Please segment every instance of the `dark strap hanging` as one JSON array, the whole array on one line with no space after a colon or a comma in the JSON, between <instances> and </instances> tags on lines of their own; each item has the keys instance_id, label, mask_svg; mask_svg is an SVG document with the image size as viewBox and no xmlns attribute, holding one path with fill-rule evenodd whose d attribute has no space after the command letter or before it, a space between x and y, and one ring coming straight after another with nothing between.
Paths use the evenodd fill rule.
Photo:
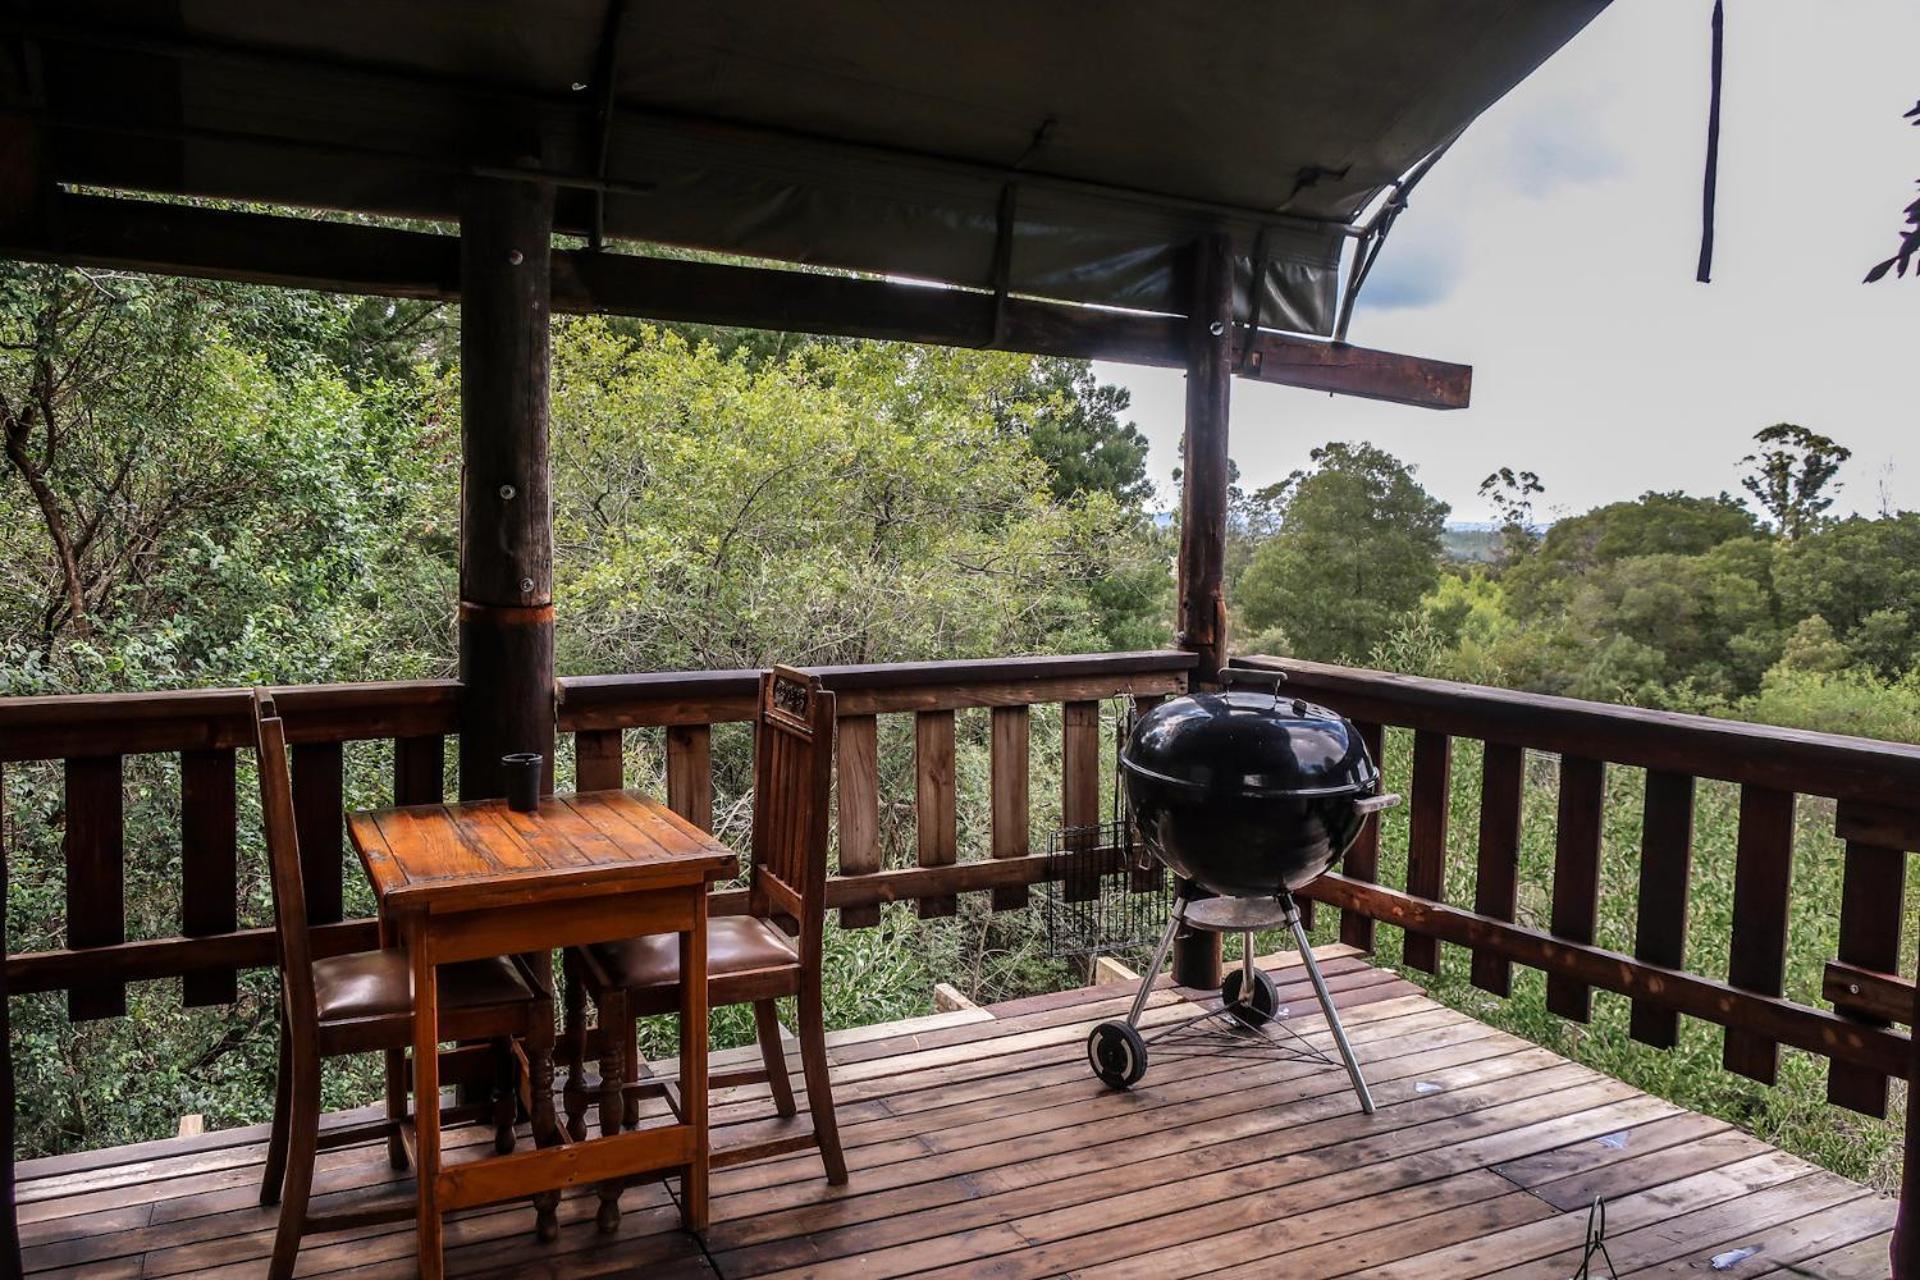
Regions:
<instances>
[{"instance_id":1,"label":"dark strap hanging","mask_svg":"<svg viewBox=\"0 0 1920 1280\"><path fill-rule=\"evenodd\" d=\"M1709 282L1712 268L1722 87L1724 0L1715 0L1711 21L1710 98L1703 193L1701 237L1696 279L1700 283Z\"/></svg>"}]
</instances>

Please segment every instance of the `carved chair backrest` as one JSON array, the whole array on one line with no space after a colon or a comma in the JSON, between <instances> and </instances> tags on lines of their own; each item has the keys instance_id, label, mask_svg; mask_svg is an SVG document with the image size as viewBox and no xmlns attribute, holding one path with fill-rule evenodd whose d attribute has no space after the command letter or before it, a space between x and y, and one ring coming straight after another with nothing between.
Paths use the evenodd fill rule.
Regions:
<instances>
[{"instance_id":1,"label":"carved chair backrest","mask_svg":"<svg viewBox=\"0 0 1920 1280\"><path fill-rule=\"evenodd\" d=\"M804 950L818 944L824 916L836 699L816 678L791 668L777 667L762 675L755 739L755 779L750 908L757 915L785 914L799 922Z\"/></svg>"}]
</instances>

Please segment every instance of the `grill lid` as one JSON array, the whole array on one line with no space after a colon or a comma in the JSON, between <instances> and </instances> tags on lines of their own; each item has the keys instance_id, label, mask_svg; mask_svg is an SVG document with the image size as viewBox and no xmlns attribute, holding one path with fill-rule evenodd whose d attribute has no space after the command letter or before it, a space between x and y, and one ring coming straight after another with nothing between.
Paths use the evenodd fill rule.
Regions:
<instances>
[{"instance_id":1,"label":"grill lid","mask_svg":"<svg viewBox=\"0 0 1920 1280\"><path fill-rule=\"evenodd\" d=\"M1275 691L1237 690L1189 695L1163 703L1139 721L1121 753L1121 764L1130 776L1220 797L1263 798L1305 798L1371 794L1378 786L1379 774L1354 726L1327 708Z\"/></svg>"}]
</instances>

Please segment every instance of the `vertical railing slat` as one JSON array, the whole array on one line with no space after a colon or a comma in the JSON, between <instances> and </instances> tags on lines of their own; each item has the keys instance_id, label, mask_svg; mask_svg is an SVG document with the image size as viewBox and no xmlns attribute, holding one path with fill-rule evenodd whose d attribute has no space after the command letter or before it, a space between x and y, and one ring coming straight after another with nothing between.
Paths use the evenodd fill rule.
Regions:
<instances>
[{"instance_id":1,"label":"vertical railing slat","mask_svg":"<svg viewBox=\"0 0 1920 1280\"><path fill-rule=\"evenodd\" d=\"M1141 844L1138 832L1133 832L1135 867L1130 877L1130 890L1142 893L1156 891L1164 886L1167 873L1159 861L1146 852ZM1131 700L1132 712L1135 721L1145 716L1165 701L1165 696L1157 694L1133 695Z\"/></svg>"},{"instance_id":2,"label":"vertical railing slat","mask_svg":"<svg viewBox=\"0 0 1920 1280\"><path fill-rule=\"evenodd\" d=\"M297 743L291 750L292 784L296 831L299 845L309 924L340 922L343 915L344 820L344 760L342 746L339 742Z\"/></svg>"},{"instance_id":3,"label":"vertical railing slat","mask_svg":"<svg viewBox=\"0 0 1920 1280\"><path fill-rule=\"evenodd\" d=\"M1586 946L1594 941L1598 913L1605 792L1605 763L1595 759L1566 755L1561 760L1550 931L1557 938ZM1579 1022L1589 1022L1591 1011L1591 987L1562 975L1547 975L1546 1002L1549 1011Z\"/></svg>"},{"instance_id":4,"label":"vertical railing slat","mask_svg":"<svg viewBox=\"0 0 1920 1280\"><path fill-rule=\"evenodd\" d=\"M1414 741L1410 827L1407 867L1407 893L1438 902L1444 898L1450 802L1452 739L1446 734L1418 729ZM1404 939L1404 963L1430 973L1438 972L1438 942L1434 938L1409 932Z\"/></svg>"},{"instance_id":5,"label":"vertical railing slat","mask_svg":"<svg viewBox=\"0 0 1920 1280\"><path fill-rule=\"evenodd\" d=\"M578 730L574 735L576 788L580 791L616 790L624 786L624 734L619 728Z\"/></svg>"},{"instance_id":6,"label":"vertical railing slat","mask_svg":"<svg viewBox=\"0 0 1920 1280\"><path fill-rule=\"evenodd\" d=\"M711 831L713 823L713 799L710 726L703 724L671 725L666 732L668 805L672 810L703 830Z\"/></svg>"},{"instance_id":7,"label":"vertical railing slat","mask_svg":"<svg viewBox=\"0 0 1920 1280\"><path fill-rule=\"evenodd\" d=\"M1783 992L1796 794L1750 784L1741 789L1728 981L1733 986L1771 997ZM1723 1042L1723 1066L1767 1085L1775 1081L1778 1058L1778 1042L1750 1030L1728 1027Z\"/></svg>"},{"instance_id":8,"label":"vertical railing slat","mask_svg":"<svg viewBox=\"0 0 1920 1280\"><path fill-rule=\"evenodd\" d=\"M1481 915L1511 922L1515 917L1524 792L1525 751L1519 746L1489 742L1484 746L1474 909ZM1474 950L1471 962L1472 985L1503 997L1511 993L1511 961L1492 951Z\"/></svg>"},{"instance_id":9,"label":"vertical railing slat","mask_svg":"<svg viewBox=\"0 0 1920 1280\"><path fill-rule=\"evenodd\" d=\"M1029 782L1030 772L1030 714L1027 706L999 706L991 710L990 765L991 855L997 859L1026 857L1031 851ZM1025 907L1029 901L1029 889L1024 885L993 890L992 909L998 911Z\"/></svg>"},{"instance_id":10,"label":"vertical railing slat","mask_svg":"<svg viewBox=\"0 0 1920 1280\"><path fill-rule=\"evenodd\" d=\"M1886 973L1898 973L1906 864L1906 852L1849 840L1846 849L1836 958L1841 962ZM1829 1064L1828 1099L1832 1103L1879 1118L1886 1117L1888 1078L1884 1074L1835 1060ZM1887 1026L1886 1020L1841 1010L1842 1016L1872 1026Z\"/></svg>"},{"instance_id":11,"label":"vertical railing slat","mask_svg":"<svg viewBox=\"0 0 1920 1280\"><path fill-rule=\"evenodd\" d=\"M182 934L191 938L232 933L238 928L237 822L236 757L232 748L183 751L181 761ZM188 1007L228 1004L237 998L237 972L231 968L201 970L182 977L183 1003Z\"/></svg>"},{"instance_id":12,"label":"vertical railing slat","mask_svg":"<svg viewBox=\"0 0 1920 1280\"><path fill-rule=\"evenodd\" d=\"M1342 865L1342 873L1350 879L1366 883L1377 883L1381 817L1375 816L1365 823L1360 834L1346 853ZM1372 953L1375 943L1375 920L1357 911L1342 910L1340 921L1340 935L1342 943ZM1377 766L1385 773L1384 730L1380 724L1362 721L1356 723L1356 728Z\"/></svg>"},{"instance_id":13,"label":"vertical railing slat","mask_svg":"<svg viewBox=\"0 0 1920 1280\"><path fill-rule=\"evenodd\" d=\"M65 766L65 839L67 934L68 946L77 949L125 942L123 837L124 833L122 756L112 755L67 759ZM125 984L104 982L70 988L68 995L69 1016L74 1022L125 1014Z\"/></svg>"},{"instance_id":14,"label":"vertical railing slat","mask_svg":"<svg viewBox=\"0 0 1920 1280\"><path fill-rule=\"evenodd\" d=\"M921 867L953 865L957 857L957 831L954 714L950 709L915 713L915 745L917 861ZM957 897L950 895L920 899L918 908L921 919L950 916L957 912Z\"/></svg>"},{"instance_id":15,"label":"vertical railing slat","mask_svg":"<svg viewBox=\"0 0 1920 1280\"><path fill-rule=\"evenodd\" d=\"M422 735L398 738L394 743L394 764L393 791L395 805L436 804L445 798L445 751L443 735Z\"/></svg>"},{"instance_id":16,"label":"vertical railing slat","mask_svg":"<svg viewBox=\"0 0 1920 1280\"><path fill-rule=\"evenodd\" d=\"M1639 959L1671 969L1684 966L1689 897L1696 780L1688 775L1650 769L1646 777L1634 955ZM1671 1048L1678 1042L1678 1012L1646 1001L1635 1000L1630 1013L1630 1035L1635 1039L1655 1047Z\"/></svg>"},{"instance_id":17,"label":"vertical railing slat","mask_svg":"<svg viewBox=\"0 0 1920 1280\"><path fill-rule=\"evenodd\" d=\"M1070 832L1068 850L1092 849L1098 842L1090 830L1100 825L1100 757L1101 739L1099 702L1082 700L1065 703L1062 708L1062 826ZM1099 876L1089 875L1069 878L1060 891L1066 901L1087 901L1099 896Z\"/></svg>"},{"instance_id":18,"label":"vertical railing slat","mask_svg":"<svg viewBox=\"0 0 1920 1280\"><path fill-rule=\"evenodd\" d=\"M843 877L870 874L880 870L877 722L873 715L840 717L836 730L837 822L839 841L838 871ZM840 923L843 928L872 927L880 922L880 905L876 904L840 907Z\"/></svg>"}]
</instances>

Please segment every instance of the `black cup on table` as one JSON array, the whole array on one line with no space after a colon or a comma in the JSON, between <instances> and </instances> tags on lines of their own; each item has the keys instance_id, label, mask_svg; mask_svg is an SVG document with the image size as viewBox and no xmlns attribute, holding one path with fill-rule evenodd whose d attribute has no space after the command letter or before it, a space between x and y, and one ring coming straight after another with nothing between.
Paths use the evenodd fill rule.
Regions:
<instances>
[{"instance_id":1,"label":"black cup on table","mask_svg":"<svg viewBox=\"0 0 1920 1280\"><path fill-rule=\"evenodd\" d=\"M541 753L521 752L502 755L501 765L506 798L510 809L517 812L533 812L537 810L542 781L544 758Z\"/></svg>"}]
</instances>

